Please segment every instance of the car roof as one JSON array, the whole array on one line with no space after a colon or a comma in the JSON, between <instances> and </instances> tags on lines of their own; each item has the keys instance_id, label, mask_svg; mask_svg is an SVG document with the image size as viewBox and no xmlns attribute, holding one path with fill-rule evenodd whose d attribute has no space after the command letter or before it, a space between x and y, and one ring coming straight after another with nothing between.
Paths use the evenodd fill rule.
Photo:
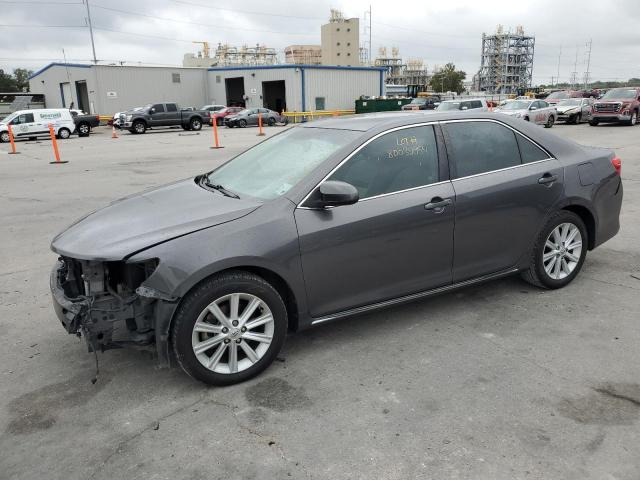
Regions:
<instances>
[{"instance_id":1,"label":"car roof","mask_svg":"<svg viewBox=\"0 0 640 480\"><path fill-rule=\"evenodd\" d=\"M465 119L483 119L481 118L494 119L499 118L501 122L503 121L502 116L498 117L494 114L490 112L478 112L414 111L396 111L392 112L386 112L352 115L319 120L301 125L304 128L318 128L337 129L361 131L366 131L379 128L383 129L423 122L435 122L448 120Z\"/></svg>"}]
</instances>

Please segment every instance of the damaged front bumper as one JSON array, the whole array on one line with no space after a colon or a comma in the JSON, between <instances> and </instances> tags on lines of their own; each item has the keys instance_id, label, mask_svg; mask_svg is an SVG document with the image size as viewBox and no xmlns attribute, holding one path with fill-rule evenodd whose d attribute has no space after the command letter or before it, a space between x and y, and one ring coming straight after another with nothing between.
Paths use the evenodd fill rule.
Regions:
<instances>
[{"instance_id":1,"label":"damaged front bumper","mask_svg":"<svg viewBox=\"0 0 640 480\"><path fill-rule=\"evenodd\" d=\"M168 324L167 315L174 310L166 305L175 306L177 299L159 293L141 284L153 273L157 265L155 260L138 264L128 264L124 262L106 262L77 260L61 256L50 273L50 285L54 310L67 333L85 337L90 352L98 350L102 351L115 348L130 347L156 351L161 360L168 361L167 335L161 334L157 336L158 326Z\"/></svg>"}]
</instances>

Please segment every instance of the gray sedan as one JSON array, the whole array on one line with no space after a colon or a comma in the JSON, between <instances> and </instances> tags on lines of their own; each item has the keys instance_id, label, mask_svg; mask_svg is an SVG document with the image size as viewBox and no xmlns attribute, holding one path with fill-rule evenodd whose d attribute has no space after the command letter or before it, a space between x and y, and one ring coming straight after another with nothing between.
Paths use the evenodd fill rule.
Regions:
<instances>
[{"instance_id":1,"label":"gray sedan","mask_svg":"<svg viewBox=\"0 0 640 480\"><path fill-rule=\"evenodd\" d=\"M261 372L275 359L289 332L517 273L536 287L551 289L563 288L577 276L588 252L617 234L622 197L621 162L611 151L575 145L523 121L487 113L404 113L329 119L288 129L246 151L213 171L122 199L81 219L54 238L51 248L59 256L50 278L54 309L66 332L85 336L90 352L128 346L154 351L163 363L174 357L185 372L204 382L219 385L241 382Z\"/></svg>"},{"instance_id":2,"label":"gray sedan","mask_svg":"<svg viewBox=\"0 0 640 480\"><path fill-rule=\"evenodd\" d=\"M224 120L225 125L230 128L235 127L241 127L241 128L252 125L257 125L261 116L263 125L272 126L279 122L287 124L286 117L282 117L278 112L264 108L254 108L252 109L244 109L236 114L225 117Z\"/></svg>"},{"instance_id":3,"label":"gray sedan","mask_svg":"<svg viewBox=\"0 0 640 480\"><path fill-rule=\"evenodd\" d=\"M558 114L558 121L564 121L568 123L578 124L583 122L587 122L591 120L592 116L594 102L593 98L570 98L572 99L561 100L556 106Z\"/></svg>"}]
</instances>

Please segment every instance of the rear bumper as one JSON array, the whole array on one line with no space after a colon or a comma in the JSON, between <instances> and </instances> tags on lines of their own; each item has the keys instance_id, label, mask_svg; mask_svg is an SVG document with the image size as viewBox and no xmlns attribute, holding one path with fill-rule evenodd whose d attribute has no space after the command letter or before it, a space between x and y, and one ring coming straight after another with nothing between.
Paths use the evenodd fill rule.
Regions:
<instances>
[{"instance_id":1,"label":"rear bumper","mask_svg":"<svg viewBox=\"0 0 640 480\"><path fill-rule=\"evenodd\" d=\"M595 203L596 213L598 217L598 223L594 247L598 246L615 236L618 232L620 228L620 222L619 218L621 210L623 195L623 187L622 180L619 176L615 175L604 182L600 187L596 196Z\"/></svg>"}]
</instances>

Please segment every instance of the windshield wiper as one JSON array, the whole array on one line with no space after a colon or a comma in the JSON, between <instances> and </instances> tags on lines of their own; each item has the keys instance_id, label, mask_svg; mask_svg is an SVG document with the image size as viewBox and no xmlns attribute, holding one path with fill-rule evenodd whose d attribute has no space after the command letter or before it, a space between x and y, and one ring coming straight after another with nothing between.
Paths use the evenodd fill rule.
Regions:
<instances>
[{"instance_id":1,"label":"windshield wiper","mask_svg":"<svg viewBox=\"0 0 640 480\"><path fill-rule=\"evenodd\" d=\"M239 199L241 199L239 195L225 188L223 185L219 184L211 184L208 179L205 175L202 180L202 183L207 186L207 187L218 191L224 195L232 198Z\"/></svg>"}]
</instances>

